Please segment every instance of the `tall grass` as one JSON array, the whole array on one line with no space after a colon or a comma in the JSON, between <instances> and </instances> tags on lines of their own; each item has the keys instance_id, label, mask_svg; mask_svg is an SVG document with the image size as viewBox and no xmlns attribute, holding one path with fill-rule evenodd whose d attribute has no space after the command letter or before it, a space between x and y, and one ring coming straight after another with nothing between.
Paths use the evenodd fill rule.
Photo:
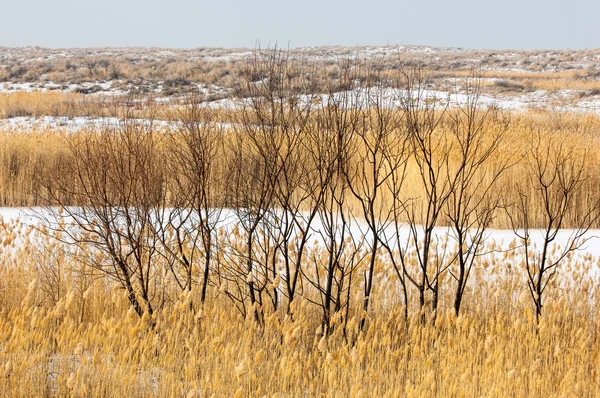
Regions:
<instances>
[{"instance_id":1,"label":"tall grass","mask_svg":"<svg viewBox=\"0 0 600 398\"><path fill-rule=\"evenodd\" d=\"M593 72L586 70L573 70L558 72L514 72L497 70L481 71L481 77L485 78L483 85L489 88L504 89L503 91L515 91L520 92L524 91L545 90L549 91L566 90L572 90L587 91L596 94L600 88L600 83ZM440 79L455 78L459 79L468 76L470 72L467 69L462 71L435 71L435 77Z\"/></svg>"},{"instance_id":2,"label":"tall grass","mask_svg":"<svg viewBox=\"0 0 600 398\"><path fill-rule=\"evenodd\" d=\"M512 115L508 131L491 162L483 172L487 173L504 160L510 157L512 166L504 172L499 182L492 187L491 196L503 198L503 204L510 205L519 199L517 186L529 188L526 156L530 142L539 136L543 143L553 143L573 147L577 157L585 155L585 181L575 200L574 208L567 218L565 227L575 227L578 223L577 209L586 204L597 202L600 198L600 183L597 172L600 160L597 135L600 130L600 116L545 112L530 112L522 115ZM88 130L75 134L66 134L60 131L49 130L41 132L0 132L0 206L21 206L44 205L43 185L59 177L61 172L61 162L68 163L70 154L69 145L75 142L78 136L95 133ZM236 137L243 136L246 132L225 127L223 134L225 143L219 147L218 159L219 169L231 169L234 159L232 149L235 145ZM420 176L414 163L410 162L407 169L407 179L403 192L407 198L419 198L423 193L419 187ZM177 170L174 162L167 161L171 154L164 145L163 135L168 133L166 129L155 137L158 145L163 147L164 153L160 160L171 177L181 174L181 170ZM511 228L510 220L504 212L497 212L492 226L496 228ZM485 125L487 135L492 136L499 127L494 120ZM219 180L219 195L231 189L226 178ZM217 114L218 120L231 120L236 115L230 112ZM360 205L350 197L347 203L356 211ZM538 207L534 220L541 220L543 209ZM177 123L172 113L168 113L172 125ZM383 197L380 201L389 203L391 199ZM142 116L148 113L140 110ZM221 199L215 202L226 203ZM305 152L311 148L304 147Z\"/></svg>"},{"instance_id":3,"label":"tall grass","mask_svg":"<svg viewBox=\"0 0 600 398\"><path fill-rule=\"evenodd\" d=\"M100 98L96 98L79 94L72 94L57 92L17 92L0 94L0 118L7 118L29 116L35 117L48 116L61 116L70 117L85 116L94 117L103 116L107 113L106 109L110 106L108 102Z\"/></svg>"},{"instance_id":4,"label":"tall grass","mask_svg":"<svg viewBox=\"0 0 600 398\"><path fill-rule=\"evenodd\" d=\"M31 132L27 133L17 132L0 132L0 165L0 206L30 206L42 204L36 199L41 196L39 181L46 175L51 176L59 172L60 162L69 159L69 153L61 134L55 131L47 132Z\"/></svg>"},{"instance_id":5,"label":"tall grass","mask_svg":"<svg viewBox=\"0 0 600 398\"><path fill-rule=\"evenodd\" d=\"M199 290L179 294L167 288L167 298L151 320L148 316L139 318L129 306L125 293L106 281L78 271L78 263L64 253L65 248L36 233L24 231L18 224L3 223L0 263L0 391L7 396L413 396L596 396L600 383L596 362L600 353L596 279L589 272L599 266L596 259L579 257L563 265L561 283L553 289L552 301L536 327L532 308L524 293L518 255L497 254L491 264L478 263L478 272L487 275L468 293L468 305L458 318L448 309L423 323L417 313L412 316L406 330L390 269L383 261L377 277L389 281L377 286L367 328L360 333L358 326L359 313L353 310L346 330L339 325L328 339L321 335L318 308L309 302L310 291L293 305L293 319L281 312L268 312L261 327L251 317L243 319L217 287L210 287L210 299L201 310L190 311L190 302L197 302ZM39 264L58 266L60 294L52 298L48 293L48 281ZM450 291L444 290L441 300L451 302Z\"/></svg>"}]
</instances>

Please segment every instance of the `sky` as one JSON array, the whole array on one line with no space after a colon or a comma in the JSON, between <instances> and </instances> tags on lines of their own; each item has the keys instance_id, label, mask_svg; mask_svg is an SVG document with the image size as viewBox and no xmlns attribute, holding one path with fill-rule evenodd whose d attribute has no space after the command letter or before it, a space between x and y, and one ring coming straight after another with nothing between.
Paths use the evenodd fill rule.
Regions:
<instances>
[{"instance_id":1,"label":"sky","mask_svg":"<svg viewBox=\"0 0 600 398\"><path fill-rule=\"evenodd\" d=\"M600 48L600 0L368 0L303 0L299 1L269 0L0 0L0 46L86 47L127 46L184 48L207 47L249 47L273 45L296 47L330 45L389 45L407 44L485 49L567 49Z\"/></svg>"}]
</instances>

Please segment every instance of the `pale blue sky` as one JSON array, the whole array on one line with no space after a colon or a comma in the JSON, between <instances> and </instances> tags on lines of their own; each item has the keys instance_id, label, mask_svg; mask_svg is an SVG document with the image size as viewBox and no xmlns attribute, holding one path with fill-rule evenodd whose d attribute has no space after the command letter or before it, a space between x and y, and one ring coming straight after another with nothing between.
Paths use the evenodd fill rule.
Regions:
<instances>
[{"instance_id":1,"label":"pale blue sky","mask_svg":"<svg viewBox=\"0 0 600 398\"><path fill-rule=\"evenodd\" d=\"M167 0L0 0L0 46L19 46L34 45L50 47L134 46L185 47L254 47L258 39L264 45L276 42L294 47L317 45L351 45L415 44L495 49L537 49L600 48L600 26L597 22L600 11L600 0L422 0L418 1L400 0L341 1L323 0L284 1L266 0Z\"/></svg>"}]
</instances>

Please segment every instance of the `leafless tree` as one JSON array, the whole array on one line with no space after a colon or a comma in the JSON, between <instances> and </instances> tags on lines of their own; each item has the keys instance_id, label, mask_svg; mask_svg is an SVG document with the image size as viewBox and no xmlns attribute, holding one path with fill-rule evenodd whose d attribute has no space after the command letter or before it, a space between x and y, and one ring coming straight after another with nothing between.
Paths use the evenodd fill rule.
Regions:
<instances>
[{"instance_id":1,"label":"leafless tree","mask_svg":"<svg viewBox=\"0 0 600 398\"><path fill-rule=\"evenodd\" d=\"M407 220L409 231L409 246L397 253L405 257L410 254L410 248L416 253L417 263L417 270L410 269L405 258L398 262L403 265L402 275L418 290L419 307L422 311L426 303L426 293L431 292L431 308L434 312L438 306L440 278L447 269L447 254L439 237L435 232L435 227L439 225L447 202L452 194L453 186L447 177L453 145L451 140L439 127L445 116L448 108L448 102L440 103L440 99L430 94L427 89L427 75L424 70L417 68L409 71L403 71L405 91L400 100L400 106L403 112L410 144L412 165L417 176L417 189L421 192L419 197L398 199L394 207L401 210L397 216Z\"/></svg>"},{"instance_id":2,"label":"leafless tree","mask_svg":"<svg viewBox=\"0 0 600 398\"><path fill-rule=\"evenodd\" d=\"M215 111L207 108L201 94L189 94L185 107L176 110L172 116L172 131L164 135L169 154L165 164L172 172L169 176L170 195L156 208L157 230L161 241L160 252L167 261L177 284L181 290L191 291L193 285L200 284L200 303L205 303L215 249L217 245L217 228L221 218L223 201L222 194L225 163L223 149L225 132L223 126L217 122Z\"/></svg>"},{"instance_id":3,"label":"leafless tree","mask_svg":"<svg viewBox=\"0 0 600 398\"><path fill-rule=\"evenodd\" d=\"M344 170L348 188L360 205L360 215L367 224L366 238L368 247L368 267L364 276L363 318L361 320L361 329L365 324L365 317L368 311L371 293L373 286L376 261L386 228L391 225L393 218L392 206L387 203L390 199L384 192L389 180L402 186L403 178L396 180L392 176L405 169L408 160L409 144L402 121L403 114L396 109L395 104L399 94L393 76L385 76L379 71L376 64L364 66L359 87L354 87L354 94L361 103L352 110L358 113L358 120L350 140L350 160ZM393 195L400 195L400 186L396 186ZM388 245L384 240L383 245Z\"/></svg>"},{"instance_id":4,"label":"leafless tree","mask_svg":"<svg viewBox=\"0 0 600 398\"><path fill-rule=\"evenodd\" d=\"M302 271L306 280L318 292L318 301L311 300L322 309L322 330L325 335L333 333L333 320L336 315L342 315L343 328L347 324L355 270L360 262L362 253L362 243L351 232L352 216L348 210L348 171L352 139L361 122L362 99L352 90L336 92L335 87L340 84L351 88L356 76L348 59L342 68L338 82L330 82L328 94L322 100L319 111L315 115L307 131L310 161L314 166L314 172L311 176L311 187L312 197L310 214L316 216L319 225L316 230L322 245L321 249L309 256L313 267Z\"/></svg>"},{"instance_id":5,"label":"leafless tree","mask_svg":"<svg viewBox=\"0 0 600 398\"><path fill-rule=\"evenodd\" d=\"M527 160L528 172L528 186L516 186L520 197L513 208L507 211L515 234L523 246L527 286L535 307L536 319L541 316L544 303L544 294L551 281L555 278L560 262L580 248L590 239L586 234L598 217L599 202L593 202L576 209L579 215L577 228L569 232L563 231L567 236L561 247L553 249L559 234L565 227L565 220L574 209L575 197L580 191L586 178L585 170L587 151L569 145L559 138L546 142L539 131L530 138L530 146ZM537 232L540 234L540 242L534 242ZM533 231L537 226L540 231Z\"/></svg>"},{"instance_id":6,"label":"leafless tree","mask_svg":"<svg viewBox=\"0 0 600 398\"><path fill-rule=\"evenodd\" d=\"M502 175L516 160L512 154L508 154L499 159L495 159L499 147L509 127L509 119L496 108L492 107L484 108L480 105L481 83L476 71L472 71L470 76L465 79L462 89L465 100L448 111L448 117L443 129L449 132L454 140L456 153L454 162L447 177L448 183L452 188L447 203L446 216L451 229L451 236L455 244L454 265L449 272L456 281L454 308L458 316L466 288L476 258L482 253L486 232L502 200L500 196L492 197L490 193Z\"/></svg>"},{"instance_id":7,"label":"leafless tree","mask_svg":"<svg viewBox=\"0 0 600 398\"><path fill-rule=\"evenodd\" d=\"M293 150L296 139L293 129L282 131L281 126L288 127L289 108L295 104L289 90L288 67L284 52L274 49L263 52L257 49L253 59L244 65L236 92L239 99L236 111L239 117L233 127L234 137L231 150L234 159L229 180L233 185L228 201L233 206L246 243L242 246L234 245L239 249L236 256L244 262L243 278L247 285L247 293L235 296L226 290L226 293L240 304L243 312L246 312L245 298L249 299L255 319L260 322L263 305L263 294L269 294L275 309L278 304L278 291L273 288L270 292L267 288L277 276L277 251L273 247L274 227L281 225L274 211L276 200L275 192L281 172L286 171L285 154ZM237 278L233 275L229 280ZM238 269L238 275L243 271Z\"/></svg>"},{"instance_id":8,"label":"leafless tree","mask_svg":"<svg viewBox=\"0 0 600 398\"><path fill-rule=\"evenodd\" d=\"M61 175L51 179L47 186L49 206L43 214L43 220L50 230L58 233L62 241L80 248L85 255L79 257L84 264L116 281L127 291L128 299L138 315L153 314L153 299L158 288L155 277L158 239L154 231L153 207L162 202L165 194L164 171L160 161L162 156L156 135L152 114L143 123L135 120L125 111L119 121L98 127L91 127L82 134L67 136L67 142L72 155L61 170Z\"/></svg>"}]
</instances>

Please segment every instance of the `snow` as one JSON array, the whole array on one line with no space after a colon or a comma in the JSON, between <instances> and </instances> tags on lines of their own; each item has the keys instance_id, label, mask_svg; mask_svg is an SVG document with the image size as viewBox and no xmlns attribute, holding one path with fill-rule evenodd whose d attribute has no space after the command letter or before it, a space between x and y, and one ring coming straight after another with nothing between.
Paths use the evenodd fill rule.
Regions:
<instances>
[{"instance_id":1,"label":"snow","mask_svg":"<svg viewBox=\"0 0 600 398\"><path fill-rule=\"evenodd\" d=\"M71 93L81 91L91 91L90 95L125 95L127 92L112 86L117 82L109 81L98 81L84 82L76 84L58 84L51 81L39 82L10 82L0 83L0 93L11 94L9 93L25 92L29 93L36 92L49 92L53 91L67 93Z\"/></svg>"},{"instance_id":2,"label":"snow","mask_svg":"<svg viewBox=\"0 0 600 398\"><path fill-rule=\"evenodd\" d=\"M42 117L17 117L5 119L0 119L0 130L22 132L56 130L60 130L69 133L80 131L86 128L90 128L106 126L116 126L120 124L120 119L113 117L94 118L86 117L75 117L71 118L64 116L46 116ZM153 120L154 127L166 128L171 126L171 122L160 120ZM151 121L144 119L133 119L133 122L137 122L146 123Z\"/></svg>"},{"instance_id":3,"label":"snow","mask_svg":"<svg viewBox=\"0 0 600 398\"><path fill-rule=\"evenodd\" d=\"M19 224L23 226L39 226L42 219L52 219L52 212L42 207L29 208L19 207L21 208L0 207L0 222ZM494 251L499 252L509 251L516 243L516 236L513 230L501 229L487 229L484 241L494 247ZM587 242L577 252L578 256L591 256L600 259L600 229L590 229L583 237ZM218 222L217 227L229 231L236 225L240 223L239 213L232 209L218 209ZM372 240L366 223L359 219L349 218L349 230L351 235L358 239L363 239L366 243ZM324 229L317 216L311 225L311 242L315 242L319 245L323 244L322 234ZM450 227L435 227L434 232L434 237L441 242L447 240L448 244L452 246L452 233ZM554 245L558 247L564 247L569 241L576 230L564 229L558 232ZM544 230L530 230L532 246L541 246ZM410 237L411 231L408 225L404 224L400 227L398 236L400 242L406 242ZM388 239L392 247L396 232L393 226L387 226L381 235ZM173 209L166 209L167 214ZM70 210L77 211L76 207Z\"/></svg>"},{"instance_id":4,"label":"snow","mask_svg":"<svg viewBox=\"0 0 600 398\"><path fill-rule=\"evenodd\" d=\"M560 90L552 93L546 90L537 90L531 92L515 95L501 95L481 94L478 98L478 104L485 108L493 106L503 110L515 112L523 112L542 109L555 110L567 110L580 113L600 113L600 96L596 96L580 101L571 101L578 93L573 90ZM441 106L447 105L452 108L465 105L473 98L462 92L458 86L456 92L437 90L432 88L424 89L420 94L422 99L434 101ZM380 96L385 106L398 106L402 98L408 96L405 90L390 88L369 90L376 96ZM333 100L337 102L347 100L352 103L366 104L368 99L366 89L356 89L352 91L344 91L333 93ZM217 101L207 102L208 106L215 109L238 109L245 103L249 103L250 99L232 98L225 98ZM302 95L300 101L325 104L330 100L330 94ZM413 92L413 97L419 93Z\"/></svg>"}]
</instances>

